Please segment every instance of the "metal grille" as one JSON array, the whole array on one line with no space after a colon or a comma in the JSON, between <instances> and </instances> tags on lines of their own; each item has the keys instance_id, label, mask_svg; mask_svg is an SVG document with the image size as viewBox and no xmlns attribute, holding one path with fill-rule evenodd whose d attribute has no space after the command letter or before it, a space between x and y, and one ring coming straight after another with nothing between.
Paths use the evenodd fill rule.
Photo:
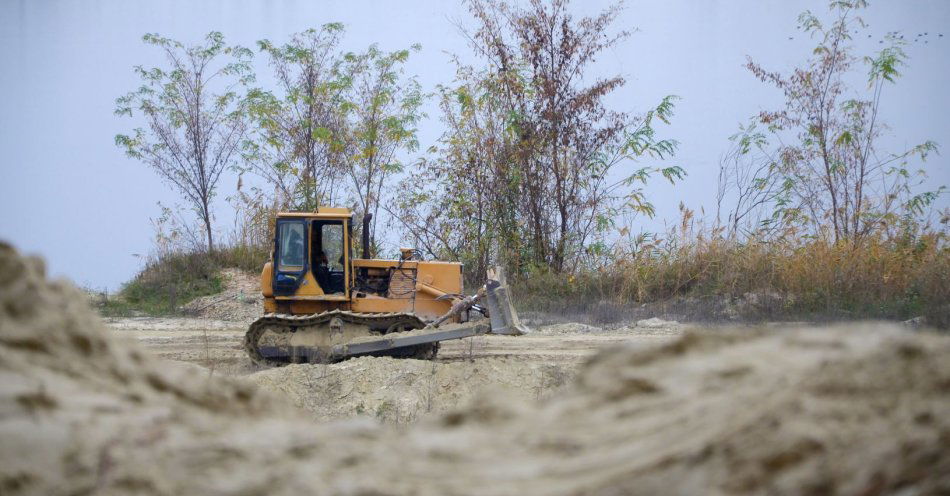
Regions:
<instances>
[{"instance_id":1,"label":"metal grille","mask_svg":"<svg viewBox=\"0 0 950 496\"><path fill-rule=\"evenodd\" d=\"M415 290L416 269L395 269L391 275L388 294L388 298L411 298Z\"/></svg>"}]
</instances>

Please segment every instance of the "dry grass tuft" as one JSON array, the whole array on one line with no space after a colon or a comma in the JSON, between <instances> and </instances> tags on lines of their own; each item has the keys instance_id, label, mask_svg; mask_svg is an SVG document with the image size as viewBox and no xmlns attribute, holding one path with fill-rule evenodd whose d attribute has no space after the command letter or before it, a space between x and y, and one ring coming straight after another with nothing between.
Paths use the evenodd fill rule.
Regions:
<instances>
[{"instance_id":1,"label":"dry grass tuft","mask_svg":"<svg viewBox=\"0 0 950 496\"><path fill-rule=\"evenodd\" d=\"M515 283L519 302L527 309L546 311L562 310L595 312L591 309L615 308L634 303L660 302L680 298L718 298L741 302L736 311L754 318L796 318L819 317L861 319L874 318L897 319L925 316L929 325L944 328L950 327L950 252L942 234L928 234L910 239L887 239L881 236L836 243L820 239L777 240L768 242L752 239L745 241L706 236L678 237L643 245L627 253L615 254L610 261L572 275L536 273Z\"/></svg>"}]
</instances>

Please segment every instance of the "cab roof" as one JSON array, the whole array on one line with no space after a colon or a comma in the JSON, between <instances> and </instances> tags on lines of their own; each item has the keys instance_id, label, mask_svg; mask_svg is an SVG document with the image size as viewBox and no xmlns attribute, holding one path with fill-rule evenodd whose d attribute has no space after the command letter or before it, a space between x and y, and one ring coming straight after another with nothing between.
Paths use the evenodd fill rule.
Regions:
<instances>
[{"instance_id":1,"label":"cab roof","mask_svg":"<svg viewBox=\"0 0 950 496\"><path fill-rule=\"evenodd\" d=\"M279 212L277 215L278 218L306 218L329 219L348 219L352 214L349 208L328 207L319 207L316 211L300 212Z\"/></svg>"}]
</instances>

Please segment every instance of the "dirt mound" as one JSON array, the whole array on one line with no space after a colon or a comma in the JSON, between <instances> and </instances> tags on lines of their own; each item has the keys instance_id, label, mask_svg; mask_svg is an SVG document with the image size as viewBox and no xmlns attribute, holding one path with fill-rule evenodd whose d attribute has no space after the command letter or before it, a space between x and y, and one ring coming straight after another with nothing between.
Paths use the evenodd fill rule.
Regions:
<instances>
[{"instance_id":1,"label":"dirt mound","mask_svg":"<svg viewBox=\"0 0 950 496\"><path fill-rule=\"evenodd\" d=\"M262 315L263 299L260 290L260 282L259 275L248 273L235 268L221 270L220 275L223 281L224 290L218 294L197 298L182 307L183 312L189 315L210 319L236 321L252 321Z\"/></svg>"},{"instance_id":2,"label":"dirt mound","mask_svg":"<svg viewBox=\"0 0 950 496\"><path fill-rule=\"evenodd\" d=\"M135 345L114 342L85 304L81 294L61 283L45 283L40 262L19 258L9 246L0 245L0 491L4 494L71 494L96 492L118 494L596 494L719 493L938 494L950 491L950 338L870 325L833 329L691 334L651 350L618 349L598 355L579 371L575 382L539 404L500 393L480 394L470 404L397 430L362 421L331 424L313 423L278 398L238 382L207 378L200 369L174 367L143 354Z\"/></svg>"},{"instance_id":3,"label":"dirt mound","mask_svg":"<svg viewBox=\"0 0 950 496\"><path fill-rule=\"evenodd\" d=\"M307 410L318 420L336 420L360 415L374 417L384 422L397 423L411 422L430 412L442 412L467 403L479 392L495 390L523 400L545 398L553 394L573 376L577 367L573 364L528 362L503 358L493 358L475 361L436 362L375 357L362 357L330 365L294 365L255 373L248 378L265 389L282 393L298 406Z\"/></svg>"},{"instance_id":4,"label":"dirt mound","mask_svg":"<svg viewBox=\"0 0 950 496\"><path fill-rule=\"evenodd\" d=\"M220 432L236 433L243 418L288 418L289 407L246 383L210 379L200 368L161 361L108 334L79 291L64 282L45 282L42 260L19 257L9 245L0 243L0 442L0 494L75 494L107 489L117 492L174 493L181 484L170 479L179 464L174 456L209 463L226 461L228 456L201 448L191 455L174 453L189 446L220 446ZM202 481L189 482L191 488L201 488Z\"/></svg>"}]
</instances>

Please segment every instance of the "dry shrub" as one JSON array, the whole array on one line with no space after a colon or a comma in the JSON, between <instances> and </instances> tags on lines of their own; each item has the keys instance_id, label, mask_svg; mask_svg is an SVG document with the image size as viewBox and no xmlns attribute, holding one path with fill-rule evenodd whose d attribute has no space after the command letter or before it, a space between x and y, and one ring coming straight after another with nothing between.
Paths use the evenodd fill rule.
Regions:
<instances>
[{"instance_id":1,"label":"dry shrub","mask_svg":"<svg viewBox=\"0 0 950 496\"><path fill-rule=\"evenodd\" d=\"M932 233L890 240L882 235L867 237L859 241L839 241L791 236L767 241L753 238L740 241L689 229L682 229L660 240L644 243L629 251L617 250L609 260L592 269L584 269L573 275L536 273L515 282L519 305L530 310L597 313L607 301L611 307L684 298L718 298L745 303L736 306L739 312L754 312L756 317L774 318L805 317L904 319L924 315L929 325L945 328L950 326L950 254L944 233Z\"/></svg>"}]
</instances>

